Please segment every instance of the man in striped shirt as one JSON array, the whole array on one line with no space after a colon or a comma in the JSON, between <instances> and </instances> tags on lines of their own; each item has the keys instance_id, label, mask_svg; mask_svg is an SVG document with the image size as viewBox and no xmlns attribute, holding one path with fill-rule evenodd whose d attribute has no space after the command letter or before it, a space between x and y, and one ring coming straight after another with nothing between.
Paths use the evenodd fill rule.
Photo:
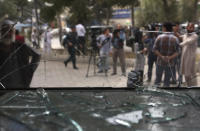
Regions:
<instances>
[{"instance_id":1,"label":"man in striped shirt","mask_svg":"<svg viewBox=\"0 0 200 131\"><path fill-rule=\"evenodd\" d=\"M155 83L156 85L160 85L162 78L163 73L165 73L164 83L164 87L169 87L170 85L170 77L176 77L172 75L172 70L175 65L174 60L177 57L178 53L177 44L179 44L179 42L178 38L171 33L167 33L170 32L172 32L172 24L167 22L163 24L163 30L164 34L158 36L158 37L155 42L153 49L155 53L158 57L157 60L156 75L156 79Z\"/></svg>"}]
</instances>

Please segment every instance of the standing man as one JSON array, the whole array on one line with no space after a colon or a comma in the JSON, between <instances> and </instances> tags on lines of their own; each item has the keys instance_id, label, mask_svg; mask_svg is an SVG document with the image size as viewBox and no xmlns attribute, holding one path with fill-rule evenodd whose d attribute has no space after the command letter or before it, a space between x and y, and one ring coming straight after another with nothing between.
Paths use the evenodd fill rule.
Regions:
<instances>
[{"instance_id":1,"label":"standing man","mask_svg":"<svg viewBox=\"0 0 200 131\"><path fill-rule=\"evenodd\" d=\"M85 56L85 44L86 40L85 42L85 36L86 32L85 28L81 23L80 21L78 25L76 25L76 29L78 37L79 45L78 44L78 49L81 49L82 52Z\"/></svg>"},{"instance_id":2,"label":"standing man","mask_svg":"<svg viewBox=\"0 0 200 131\"><path fill-rule=\"evenodd\" d=\"M163 30L164 34L158 36L158 37L155 42L154 47L153 49L155 53L158 57L157 61L156 74L156 79L155 83L156 85L160 85L162 79L163 71L165 74L164 83L164 87L169 87L170 85L170 79L172 76L172 70L175 65L174 60L177 56L178 55L177 50L177 44L179 44L179 42L178 38L174 36L175 35L168 33L164 33L167 32L172 32L172 24L168 22L163 24Z\"/></svg>"},{"instance_id":3,"label":"standing man","mask_svg":"<svg viewBox=\"0 0 200 131\"><path fill-rule=\"evenodd\" d=\"M119 56L121 67L123 77L124 76L126 76L126 69L125 58L124 47L124 43L123 39L120 38L120 30L115 30L113 34L112 40L113 52L113 71L112 75L116 75L117 73L117 60Z\"/></svg>"},{"instance_id":4,"label":"standing man","mask_svg":"<svg viewBox=\"0 0 200 131\"><path fill-rule=\"evenodd\" d=\"M37 42L37 33L36 29L33 29L31 36L31 40L33 45L33 48L37 48L38 50L39 46Z\"/></svg>"},{"instance_id":5,"label":"standing man","mask_svg":"<svg viewBox=\"0 0 200 131\"><path fill-rule=\"evenodd\" d=\"M139 28L135 28L135 38L134 51L136 55L135 71L139 72L140 74L140 82L142 86L143 82L144 74L145 58L145 54L147 51L146 47L145 49L144 46L142 39L143 35L142 32L140 32Z\"/></svg>"},{"instance_id":6,"label":"standing man","mask_svg":"<svg viewBox=\"0 0 200 131\"><path fill-rule=\"evenodd\" d=\"M152 74L154 63L156 64L157 58L156 54L153 52L153 49L155 41L157 37L157 33L149 33L148 36L147 35L145 39L144 37L144 42L148 44L148 78L147 82L151 82L152 78ZM155 31L155 27L152 27L151 31Z\"/></svg>"},{"instance_id":7,"label":"standing man","mask_svg":"<svg viewBox=\"0 0 200 131\"><path fill-rule=\"evenodd\" d=\"M48 56L51 52L51 42L52 36L50 32L50 29L49 26L45 32L44 37L44 49L45 55L47 52Z\"/></svg>"},{"instance_id":8,"label":"standing man","mask_svg":"<svg viewBox=\"0 0 200 131\"><path fill-rule=\"evenodd\" d=\"M68 64L71 60L72 61L73 67L75 70L79 70L78 69L76 65L76 51L75 46L77 46L78 40L77 34L76 32L76 28L74 27L72 27L72 32L68 34L66 38L65 36L64 42L64 46L68 48L68 51L70 55L68 59L65 61L64 62L66 68Z\"/></svg>"},{"instance_id":9,"label":"standing man","mask_svg":"<svg viewBox=\"0 0 200 131\"><path fill-rule=\"evenodd\" d=\"M109 29L108 28L104 30L102 35L100 35L97 39L97 45L100 49L100 64L98 73L103 73L103 72L107 73L109 69L109 60L108 62L109 55L111 51L111 38Z\"/></svg>"},{"instance_id":10,"label":"standing man","mask_svg":"<svg viewBox=\"0 0 200 131\"><path fill-rule=\"evenodd\" d=\"M39 64L40 59L40 55L33 50L32 48L27 45L22 43L19 41L14 42L13 38L14 36L14 29L13 31L14 24L12 21L6 20L0 25L1 30L0 31L0 88L5 88L9 89L14 88L29 88L33 75Z\"/></svg>"},{"instance_id":11,"label":"standing man","mask_svg":"<svg viewBox=\"0 0 200 131\"><path fill-rule=\"evenodd\" d=\"M196 71L195 72L196 63L195 65L196 56L196 52L198 40L198 36L195 32L194 34L194 28L195 28L193 23L189 23L187 27L187 34L183 36L183 41L180 45L182 48L181 65L181 74L185 76L185 81L186 79L187 86L196 86L197 82L195 77Z\"/></svg>"}]
</instances>

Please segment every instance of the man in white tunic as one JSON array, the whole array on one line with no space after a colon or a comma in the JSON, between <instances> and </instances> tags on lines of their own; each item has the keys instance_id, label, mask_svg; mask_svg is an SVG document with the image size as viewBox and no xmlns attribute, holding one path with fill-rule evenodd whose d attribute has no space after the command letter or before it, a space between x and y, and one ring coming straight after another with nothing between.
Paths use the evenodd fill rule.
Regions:
<instances>
[{"instance_id":1,"label":"man in white tunic","mask_svg":"<svg viewBox=\"0 0 200 131\"><path fill-rule=\"evenodd\" d=\"M186 79L187 86L196 86L197 84L196 78L195 77L196 71L195 67L196 57L196 52L198 40L198 35L196 33L192 33L194 32L194 25L193 23L189 23L187 27L187 28L188 33L187 34L183 36L183 41L180 45L182 48L181 66L181 74L185 76L185 81Z\"/></svg>"},{"instance_id":2,"label":"man in white tunic","mask_svg":"<svg viewBox=\"0 0 200 131\"><path fill-rule=\"evenodd\" d=\"M50 32L50 29L48 28L44 35L44 51L46 55L46 53L49 54L51 53L51 42L52 36Z\"/></svg>"}]
</instances>

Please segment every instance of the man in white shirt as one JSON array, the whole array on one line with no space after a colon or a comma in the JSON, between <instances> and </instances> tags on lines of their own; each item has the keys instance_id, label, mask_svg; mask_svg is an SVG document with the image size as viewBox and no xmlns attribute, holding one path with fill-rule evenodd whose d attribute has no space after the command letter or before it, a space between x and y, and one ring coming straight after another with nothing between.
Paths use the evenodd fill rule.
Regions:
<instances>
[{"instance_id":1,"label":"man in white shirt","mask_svg":"<svg viewBox=\"0 0 200 131\"><path fill-rule=\"evenodd\" d=\"M77 26L76 24L76 29L78 37L79 44L78 47L82 52L85 56L85 36L86 32L85 28L82 24L78 24Z\"/></svg>"},{"instance_id":2,"label":"man in white shirt","mask_svg":"<svg viewBox=\"0 0 200 131\"><path fill-rule=\"evenodd\" d=\"M33 43L33 49L34 47L38 49L39 47L39 46L37 42L37 33L36 29L34 29L31 35L32 45Z\"/></svg>"},{"instance_id":3,"label":"man in white shirt","mask_svg":"<svg viewBox=\"0 0 200 131\"><path fill-rule=\"evenodd\" d=\"M103 34L97 37L97 45L100 49L100 62L99 69L98 73L103 73L104 71L107 75L107 73L109 69L109 62L108 57L109 59L109 54L110 54L112 50L111 49L112 44L111 43L111 39L113 38L111 38L109 29L105 29L103 32Z\"/></svg>"},{"instance_id":4,"label":"man in white shirt","mask_svg":"<svg viewBox=\"0 0 200 131\"><path fill-rule=\"evenodd\" d=\"M52 36L50 32L50 29L48 28L44 35L44 51L46 55L46 53L50 54L51 52L51 42Z\"/></svg>"}]
</instances>

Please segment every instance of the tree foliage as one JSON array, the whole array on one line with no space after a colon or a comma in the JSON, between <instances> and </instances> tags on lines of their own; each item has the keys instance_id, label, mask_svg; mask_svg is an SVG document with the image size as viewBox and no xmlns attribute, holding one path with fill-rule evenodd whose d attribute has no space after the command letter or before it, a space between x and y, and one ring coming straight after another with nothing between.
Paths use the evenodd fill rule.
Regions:
<instances>
[{"instance_id":1,"label":"tree foliage","mask_svg":"<svg viewBox=\"0 0 200 131\"><path fill-rule=\"evenodd\" d=\"M189 0L191 1L185 0L179 0L181 1L173 0L142 0L141 3L140 8L137 12L136 14L137 24L138 26L145 25L150 24L148 23L163 22L167 21L176 22L184 22L191 21L196 22L197 20L197 14L196 16L198 4L197 0Z\"/></svg>"},{"instance_id":2,"label":"tree foliage","mask_svg":"<svg viewBox=\"0 0 200 131\"><path fill-rule=\"evenodd\" d=\"M53 21L56 17L58 15L63 12L66 7L71 11L67 14L69 17L68 22L75 24L80 20L86 24L96 23L92 21L97 21L101 24L105 19L108 25L109 20L112 16L113 7L116 6L130 8L132 11L132 15L133 25L135 20L137 25L143 25L156 22L172 21L172 22L176 21L183 22L190 21L194 21L194 22L198 21L198 16L200 16L198 13L198 0L140 0L37 0L39 4L39 8L41 9L41 15L40 13L41 18L47 22ZM21 13L26 19L27 9L31 12L34 7L34 2L30 3L25 0L5 0L2 2L1 0L0 5L1 10L0 13L0 18L7 14L8 14L10 18L15 19L19 17ZM51 7L45 6L45 2L51 3L54 5ZM31 17L28 14L27 17Z\"/></svg>"}]
</instances>

